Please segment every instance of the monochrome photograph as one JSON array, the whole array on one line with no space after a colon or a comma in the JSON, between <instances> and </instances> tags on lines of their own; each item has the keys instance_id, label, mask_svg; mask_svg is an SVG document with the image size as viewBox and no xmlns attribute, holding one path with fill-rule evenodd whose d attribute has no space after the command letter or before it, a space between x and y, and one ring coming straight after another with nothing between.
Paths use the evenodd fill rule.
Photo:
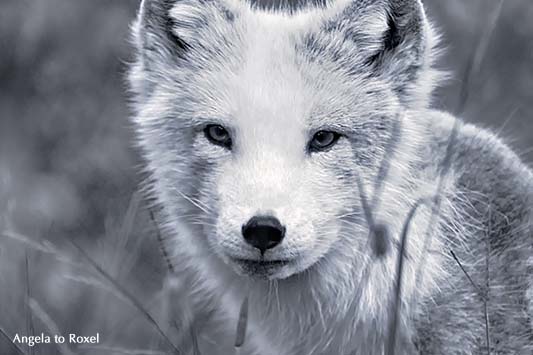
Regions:
<instances>
[{"instance_id":1,"label":"monochrome photograph","mask_svg":"<svg viewBox=\"0 0 533 355\"><path fill-rule=\"evenodd\" d=\"M533 355L533 1L521 0L0 0L0 355L142 354L208 355Z\"/></svg>"}]
</instances>

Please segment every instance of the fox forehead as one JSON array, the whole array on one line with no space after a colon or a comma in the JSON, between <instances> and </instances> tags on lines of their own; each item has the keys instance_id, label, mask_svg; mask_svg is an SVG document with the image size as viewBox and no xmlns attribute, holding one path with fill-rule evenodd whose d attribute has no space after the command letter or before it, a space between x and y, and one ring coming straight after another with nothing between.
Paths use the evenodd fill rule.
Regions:
<instances>
[{"instance_id":1,"label":"fox forehead","mask_svg":"<svg viewBox=\"0 0 533 355\"><path fill-rule=\"evenodd\" d=\"M283 121L302 124L304 118L310 116L305 103L311 100L309 89L305 82L298 64L296 40L300 28L286 16L270 13L261 13L249 10L247 15L238 17L230 24L224 23L219 26L232 26L225 39L230 44L219 51L206 68L191 74L189 79L200 89L192 94L204 93L210 104L210 109L217 111L216 116L223 120L226 116L238 121L233 123L243 127L253 123L253 125L269 124L274 121ZM212 31L215 26L211 24L208 30Z\"/></svg>"},{"instance_id":2,"label":"fox forehead","mask_svg":"<svg viewBox=\"0 0 533 355\"><path fill-rule=\"evenodd\" d=\"M281 128L287 133L292 131L311 132L323 129L332 129L344 131L375 117L390 115L389 108L386 104L387 97L385 88L366 78L349 77L335 71L322 68L318 65L300 59L301 54L294 48L280 51L279 55L273 50L269 52L268 47L254 42L245 52L240 66L230 73L226 70L211 73L203 78L202 87L209 91L210 103L208 117L216 117L218 123L239 128L244 131L267 132L273 128ZM278 49L283 46L291 47L286 43L272 46ZM206 118L203 114L198 121L203 124Z\"/></svg>"},{"instance_id":3,"label":"fox forehead","mask_svg":"<svg viewBox=\"0 0 533 355\"><path fill-rule=\"evenodd\" d=\"M232 101L235 119L239 120L238 124L245 129L249 126L264 130L268 129L274 123L282 124L286 130L303 126L310 115L310 108L309 104L312 100L312 92L305 82L296 60L296 51L285 34L268 34L269 39L259 38L262 34L254 33L249 41L244 54L242 67L238 68L231 81L225 83L228 95L232 97Z\"/></svg>"},{"instance_id":4,"label":"fox forehead","mask_svg":"<svg viewBox=\"0 0 533 355\"><path fill-rule=\"evenodd\" d=\"M186 31L195 31L193 43L204 40L209 42L208 46L219 41L223 44L210 54L214 57L207 61L200 45L191 51L189 61L206 63L201 69L190 73L186 81L190 87L185 89L204 105L196 113L194 120L201 124L214 118L220 123L247 131L270 133L274 127L282 126L286 136L293 131L293 140L303 132L316 130L326 127L344 128L354 125L353 117L366 117L369 110L376 110L377 102L368 92L378 93L382 89L369 80L348 75L346 68L336 63L322 47L320 60L310 60L308 42L309 36L319 31L328 11L312 9L291 14L253 9L243 1L229 10L232 16L221 16L221 8L210 12L192 5L187 0L176 3L170 11L170 16L181 24L173 29L179 38L190 38ZM333 32L321 43L312 43L318 47L331 40L352 53L351 61L357 60L357 45L343 40L342 35ZM199 31L193 24L206 22L210 24Z\"/></svg>"}]
</instances>

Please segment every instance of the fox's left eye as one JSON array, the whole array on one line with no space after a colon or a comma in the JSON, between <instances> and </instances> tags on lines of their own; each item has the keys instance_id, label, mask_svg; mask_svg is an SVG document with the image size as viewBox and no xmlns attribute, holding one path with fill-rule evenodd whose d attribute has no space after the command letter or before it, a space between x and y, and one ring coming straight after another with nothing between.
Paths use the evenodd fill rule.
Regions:
<instances>
[{"instance_id":1,"label":"fox's left eye","mask_svg":"<svg viewBox=\"0 0 533 355\"><path fill-rule=\"evenodd\" d=\"M231 150L232 142L231 137L229 133L223 126L215 124L205 126L204 133L207 139L212 143L223 147Z\"/></svg>"},{"instance_id":2,"label":"fox's left eye","mask_svg":"<svg viewBox=\"0 0 533 355\"><path fill-rule=\"evenodd\" d=\"M335 145L340 137L340 134L336 132L322 130L315 133L311 140L309 144L309 150L313 152L317 152L325 150Z\"/></svg>"}]
</instances>

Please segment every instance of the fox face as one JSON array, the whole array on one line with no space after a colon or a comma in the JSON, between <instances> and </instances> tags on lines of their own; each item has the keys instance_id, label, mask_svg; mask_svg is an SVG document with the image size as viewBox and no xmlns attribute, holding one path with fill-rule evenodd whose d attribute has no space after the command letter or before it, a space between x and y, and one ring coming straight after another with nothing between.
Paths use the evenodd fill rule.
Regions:
<instances>
[{"instance_id":1,"label":"fox face","mask_svg":"<svg viewBox=\"0 0 533 355\"><path fill-rule=\"evenodd\" d=\"M427 104L426 78L430 75L430 32L418 1L390 1L341 3L322 9L307 9L290 15L256 9L245 3L144 0L135 29L138 59L131 73L131 83L135 93L138 113L135 120L154 183L154 187L169 219L186 224L194 231L195 241L207 257L219 258L238 274L270 279L281 279L312 270L315 265L326 267L341 261L347 250L361 254L361 265L367 252L368 222L364 217L358 180L368 184L368 193L372 192L384 160L396 154L395 183L401 184L409 159L401 146L389 149L401 133L417 130L409 120L401 120L406 110Z\"/></svg>"}]
</instances>

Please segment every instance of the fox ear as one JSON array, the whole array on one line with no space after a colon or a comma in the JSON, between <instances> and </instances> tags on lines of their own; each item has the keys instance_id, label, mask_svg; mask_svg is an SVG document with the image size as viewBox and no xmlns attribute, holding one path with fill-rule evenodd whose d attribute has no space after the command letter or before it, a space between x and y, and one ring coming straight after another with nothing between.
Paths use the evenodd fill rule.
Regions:
<instances>
[{"instance_id":1,"label":"fox ear","mask_svg":"<svg viewBox=\"0 0 533 355\"><path fill-rule=\"evenodd\" d=\"M423 6L420 0L389 0L386 10L387 25L386 30L381 36L382 44L380 50L369 59L370 64L373 64L376 70L384 72L397 81L399 85L398 89L401 90L403 86L407 85L418 77L423 69L431 64L431 52L433 45L433 35L425 14Z\"/></svg>"},{"instance_id":2,"label":"fox ear","mask_svg":"<svg viewBox=\"0 0 533 355\"><path fill-rule=\"evenodd\" d=\"M357 48L365 57L364 62L374 75L379 75L387 80L403 101L425 100L433 87L426 87L435 81L438 72L431 68L436 37L426 17L424 9L420 0L351 0L350 4L343 7L328 25L328 27L340 31L346 40L354 42Z\"/></svg>"},{"instance_id":3,"label":"fox ear","mask_svg":"<svg viewBox=\"0 0 533 355\"><path fill-rule=\"evenodd\" d=\"M134 40L140 55L149 57L154 56L169 56L182 54L188 47L187 43L173 33L173 21L170 15L170 12L177 0L142 0L139 11L138 16L133 28Z\"/></svg>"},{"instance_id":4,"label":"fox ear","mask_svg":"<svg viewBox=\"0 0 533 355\"><path fill-rule=\"evenodd\" d=\"M175 60L183 58L184 54L195 46L202 47L202 34L210 25L219 26L223 22L229 22L233 20L233 14L222 0L207 1L203 0L142 0L136 22L133 29L135 43L141 55L150 59L156 59Z\"/></svg>"}]
</instances>

